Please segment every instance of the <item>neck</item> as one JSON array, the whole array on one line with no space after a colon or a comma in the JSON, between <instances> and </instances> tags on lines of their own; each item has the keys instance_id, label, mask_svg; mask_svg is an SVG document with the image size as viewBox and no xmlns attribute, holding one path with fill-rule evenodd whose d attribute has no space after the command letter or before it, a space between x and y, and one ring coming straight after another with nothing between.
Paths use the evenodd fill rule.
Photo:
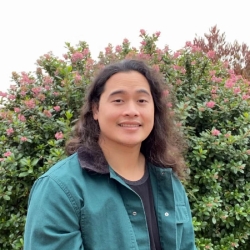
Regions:
<instances>
[{"instance_id":1,"label":"neck","mask_svg":"<svg viewBox=\"0 0 250 250\"><path fill-rule=\"evenodd\" d=\"M131 181L135 181L140 179L143 177L145 170L145 159L143 155L142 155L140 151L140 146L142 145L131 146L117 145L108 145L103 141L99 141L99 144L107 161L111 168L121 176L126 179Z\"/></svg>"}]
</instances>

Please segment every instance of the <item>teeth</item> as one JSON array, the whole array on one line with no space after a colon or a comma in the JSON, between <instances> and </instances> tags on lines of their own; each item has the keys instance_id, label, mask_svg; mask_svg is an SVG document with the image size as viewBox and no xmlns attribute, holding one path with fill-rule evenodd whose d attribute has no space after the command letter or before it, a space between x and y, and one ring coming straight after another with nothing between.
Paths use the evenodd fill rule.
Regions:
<instances>
[{"instance_id":1,"label":"teeth","mask_svg":"<svg viewBox=\"0 0 250 250\"><path fill-rule=\"evenodd\" d=\"M125 127L139 127L139 125L133 124L120 124L120 126Z\"/></svg>"}]
</instances>

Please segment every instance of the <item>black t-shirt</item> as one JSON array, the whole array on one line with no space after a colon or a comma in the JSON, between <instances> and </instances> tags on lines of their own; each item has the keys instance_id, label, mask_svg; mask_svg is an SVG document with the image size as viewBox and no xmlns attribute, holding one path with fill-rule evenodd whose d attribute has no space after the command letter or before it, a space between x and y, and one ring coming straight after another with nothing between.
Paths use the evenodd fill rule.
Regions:
<instances>
[{"instance_id":1,"label":"black t-shirt","mask_svg":"<svg viewBox=\"0 0 250 250\"><path fill-rule=\"evenodd\" d=\"M150 240L150 244L151 250L161 250L157 220L155 212L153 196L151 184L149 176L149 173L146 166L145 174L140 180L136 181L130 181L123 178L127 185L129 185L140 197L143 203L144 209L146 216L147 223Z\"/></svg>"}]
</instances>

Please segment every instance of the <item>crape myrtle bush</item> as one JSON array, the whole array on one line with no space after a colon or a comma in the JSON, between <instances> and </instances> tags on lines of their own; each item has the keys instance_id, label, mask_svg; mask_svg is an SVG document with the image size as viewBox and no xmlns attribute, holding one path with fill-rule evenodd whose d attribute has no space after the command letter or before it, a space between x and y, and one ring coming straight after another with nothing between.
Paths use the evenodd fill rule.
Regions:
<instances>
[{"instance_id":1,"label":"crape myrtle bush","mask_svg":"<svg viewBox=\"0 0 250 250\"><path fill-rule=\"evenodd\" d=\"M110 44L100 54L97 62L92 59L88 46L85 42L80 42L75 48L66 42L67 51L62 60L50 53L43 56L37 61L38 67L34 74L23 72L19 74L13 72L12 76L14 83L7 92L0 92L1 109L0 114L0 243L0 249L23 249L23 233L29 192L35 180L55 163L66 156L64 150L65 140L70 137L71 130L79 116L79 110L82 105L85 91L96 71L108 63L125 58L134 58L145 59L156 71L161 71L170 88L162 93L167 97L171 91L176 97L166 105L172 110L171 115L177 117L176 125L183 133L187 140L189 146L186 158L190 178L184 182L191 205L198 249L249 249L250 225L250 142L250 82L235 74L229 67L227 62L214 61L215 51L210 51L205 54L200 48L189 42L181 50L174 52L170 51L167 46L162 49L157 48L157 42L160 32L149 35L142 29L139 34L142 40L139 48L133 48L126 38L121 45L114 47Z\"/></svg>"}]
</instances>

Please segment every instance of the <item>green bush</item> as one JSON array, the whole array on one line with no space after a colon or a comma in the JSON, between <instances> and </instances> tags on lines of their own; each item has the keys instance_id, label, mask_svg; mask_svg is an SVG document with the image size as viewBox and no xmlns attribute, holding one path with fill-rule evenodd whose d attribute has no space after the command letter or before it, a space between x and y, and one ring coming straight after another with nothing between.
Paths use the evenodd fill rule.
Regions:
<instances>
[{"instance_id":1,"label":"green bush","mask_svg":"<svg viewBox=\"0 0 250 250\"><path fill-rule=\"evenodd\" d=\"M206 54L202 53L199 48L188 42L184 48L173 53L167 46L162 49L157 48L157 42L160 31L150 36L142 29L140 35L142 39L140 48L132 48L128 40L124 39L121 45L114 47L110 44L100 53L98 62L94 61L85 42L80 42L75 48L66 42L67 53L60 59L51 53L44 55L37 61L38 67L35 73L13 73L13 79L14 83L6 93L0 92L0 158L0 249L22 249L23 243L22 239L29 192L34 181L55 163L66 156L64 152L64 144L70 133L79 115L79 110L83 103L84 93L96 70L111 62L125 58L138 58L147 60L155 69L161 71L175 96L174 102L168 104L172 109L172 114L178 117L176 125L181 129L189 144L189 148L186 159L190 176L189 180L185 182L193 213L193 221L196 233L196 240L198 249L231 249L238 248L244 250L249 249L250 223L250 142L250 82L235 74L228 67L226 63L220 62L212 63L213 51Z\"/></svg>"}]
</instances>

